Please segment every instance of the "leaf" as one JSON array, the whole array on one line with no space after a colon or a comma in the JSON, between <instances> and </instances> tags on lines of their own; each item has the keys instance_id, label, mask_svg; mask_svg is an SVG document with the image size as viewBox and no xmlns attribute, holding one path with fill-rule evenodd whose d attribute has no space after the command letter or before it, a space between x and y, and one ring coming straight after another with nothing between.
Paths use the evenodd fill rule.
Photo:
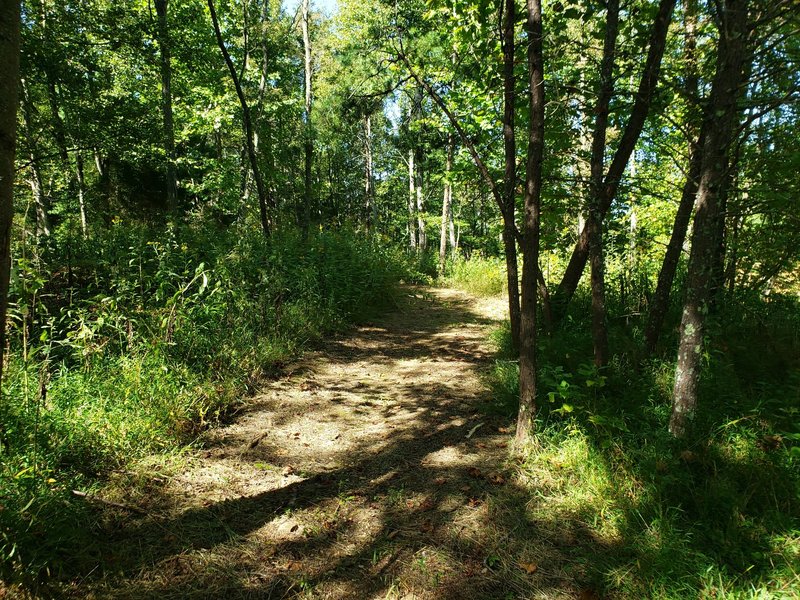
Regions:
<instances>
[{"instance_id":1,"label":"leaf","mask_svg":"<svg viewBox=\"0 0 800 600\"><path fill-rule=\"evenodd\" d=\"M468 472L469 476L475 478L481 478L483 475L481 471L481 470L476 467L469 467Z\"/></svg>"},{"instance_id":2,"label":"leaf","mask_svg":"<svg viewBox=\"0 0 800 600\"><path fill-rule=\"evenodd\" d=\"M394 539L399 533L399 530L393 530L389 532L386 537L390 540Z\"/></svg>"},{"instance_id":3,"label":"leaf","mask_svg":"<svg viewBox=\"0 0 800 600\"><path fill-rule=\"evenodd\" d=\"M424 533L430 533L434 530L434 526L431 520L427 520L420 526L419 530Z\"/></svg>"},{"instance_id":4,"label":"leaf","mask_svg":"<svg viewBox=\"0 0 800 600\"><path fill-rule=\"evenodd\" d=\"M498 427L498 432L504 434L511 433L511 429L507 427Z\"/></svg>"},{"instance_id":5,"label":"leaf","mask_svg":"<svg viewBox=\"0 0 800 600\"><path fill-rule=\"evenodd\" d=\"M520 561L519 566L524 571L529 575L534 574L538 569L538 564L534 562L524 562Z\"/></svg>"},{"instance_id":6,"label":"leaf","mask_svg":"<svg viewBox=\"0 0 800 600\"><path fill-rule=\"evenodd\" d=\"M488 480L492 483L496 485L501 485L506 483L505 477L501 474L497 473L493 473L488 476Z\"/></svg>"},{"instance_id":7,"label":"leaf","mask_svg":"<svg viewBox=\"0 0 800 600\"><path fill-rule=\"evenodd\" d=\"M437 485L443 485L445 482L446 484L447 479L446 477L441 476L434 479L434 483Z\"/></svg>"}]
</instances>

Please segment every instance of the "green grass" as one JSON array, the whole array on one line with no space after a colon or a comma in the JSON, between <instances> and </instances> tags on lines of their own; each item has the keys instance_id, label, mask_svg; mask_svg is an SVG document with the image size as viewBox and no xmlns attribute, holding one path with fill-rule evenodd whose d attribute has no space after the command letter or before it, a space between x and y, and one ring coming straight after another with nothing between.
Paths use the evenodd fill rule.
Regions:
<instances>
[{"instance_id":1,"label":"green grass","mask_svg":"<svg viewBox=\"0 0 800 600\"><path fill-rule=\"evenodd\" d=\"M469 260L456 256L448 261L442 281L445 285L463 290L477 296L490 296L502 294L506 291L506 278L505 263L499 258L480 258L476 257Z\"/></svg>"},{"instance_id":2,"label":"green grass","mask_svg":"<svg viewBox=\"0 0 800 600\"><path fill-rule=\"evenodd\" d=\"M537 442L519 467L521 482L529 497L522 508L528 521L553 530L554 541L562 531L573 532L565 551L562 542L551 541L583 575L587 586L615 598L633 599L646 598L796 598L800 593L800 310L797 300L740 298L727 299L713 318L711 343L706 352L699 407L691 438L678 442L666 433L675 364L668 347L675 340L665 339L665 354L639 364L637 357L641 341L638 323L612 322L611 346L621 353L600 373L591 364L587 298L577 297L566 322L553 336L539 339ZM493 401L485 410L511 416L517 411L518 368L511 351L507 326L496 333L497 359L487 381L493 391Z\"/></svg>"},{"instance_id":3,"label":"green grass","mask_svg":"<svg viewBox=\"0 0 800 600\"><path fill-rule=\"evenodd\" d=\"M201 430L219 421L257 385L260 378L273 372L302 349L334 331L392 304L396 281L416 277L408 258L377 240L360 239L350 232L320 233L305 241L289 233L265 242L261 236L202 230L154 232L145 229L114 227L106 238L85 249L73 271L73 287L66 287L62 273L48 278L47 256L19 262L11 300L12 351L4 377L0 419L0 578L33 588L61 570L73 568L91 552L90 516L84 500L72 496L71 489L90 490L101 484L113 470L122 469L150 453L169 453L193 440Z\"/></svg>"}]
</instances>

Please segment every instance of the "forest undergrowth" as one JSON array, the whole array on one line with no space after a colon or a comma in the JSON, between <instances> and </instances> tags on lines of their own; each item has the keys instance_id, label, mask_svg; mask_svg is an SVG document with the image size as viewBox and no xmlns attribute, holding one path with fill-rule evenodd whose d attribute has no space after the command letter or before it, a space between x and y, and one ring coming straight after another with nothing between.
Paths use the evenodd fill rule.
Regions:
<instances>
[{"instance_id":1,"label":"forest undergrowth","mask_svg":"<svg viewBox=\"0 0 800 600\"><path fill-rule=\"evenodd\" d=\"M796 598L800 591L800 308L796 297L729 296L718 302L713 317L715 338L705 353L699 408L691 437L678 441L667 432L674 373L680 304L675 300L660 354L642 360L643 326L639 315L611 321L609 334L616 356L608 367L598 370L593 364L588 289L573 301L563 327L539 339L537 442L520 463L518 475L528 494L521 508L531 522L559 522L567 533L570 558L587 567L596 588L614 598ZM493 402L485 408L493 414L516 415L519 395L518 367L512 351L508 327L494 332L498 355L486 382L493 388ZM631 314L618 295L608 297L610 314ZM469 270L477 275L491 266L477 260ZM465 276L462 287L476 291Z\"/></svg>"},{"instance_id":2,"label":"forest undergrowth","mask_svg":"<svg viewBox=\"0 0 800 600\"><path fill-rule=\"evenodd\" d=\"M47 248L30 257L22 248L13 278L10 317L13 347L3 381L4 397L0 407L0 559L2 579L31 586L58 574L62 564L91 549L90 502L72 491L92 494L112 473L130 469L142 457L155 453L166 457L191 444L201 431L223 419L241 405L263 377L276 374L289 359L322 337L391 304L397 281L417 277L413 263L400 251L346 231L312 234L306 241L298 234L281 234L266 240L257 231L243 235L222 229L168 228L160 232L116 222L107 236L78 247L69 244L70 261ZM51 263L71 265L46 279Z\"/></svg>"}]
</instances>

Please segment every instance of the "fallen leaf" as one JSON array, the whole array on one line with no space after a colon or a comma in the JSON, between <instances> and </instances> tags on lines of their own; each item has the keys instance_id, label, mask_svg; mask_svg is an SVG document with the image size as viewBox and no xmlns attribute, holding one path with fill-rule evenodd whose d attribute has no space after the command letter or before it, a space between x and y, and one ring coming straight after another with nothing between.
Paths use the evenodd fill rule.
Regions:
<instances>
[{"instance_id":1,"label":"fallen leaf","mask_svg":"<svg viewBox=\"0 0 800 600\"><path fill-rule=\"evenodd\" d=\"M437 485L442 485L447 482L447 478L443 477L436 477L438 478L434 479L434 483Z\"/></svg>"},{"instance_id":2,"label":"fallen leaf","mask_svg":"<svg viewBox=\"0 0 800 600\"><path fill-rule=\"evenodd\" d=\"M436 504L432 498L428 497L420 503L419 508L420 511L426 511L430 510L434 508Z\"/></svg>"},{"instance_id":3,"label":"fallen leaf","mask_svg":"<svg viewBox=\"0 0 800 600\"><path fill-rule=\"evenodd\" d=\"M285 478L295 473L296 471L294 467L290 465L288 465L283 469L282 474Z\"/></svg>"},{"instance_id":4,"label":"fallen leaf","mask_svg":"<svg viewBox=\"0 0 800 600\"><path fill-rule=\"evenodd\" d=\"M399 534L399 530L394 530L390 532L389 532L387 536L387 539L391 540L393 539Z\"/></svg>"},{"instance_id":5,"label":"fallen leaf","mask_svg":"<svg viewBox=\"0 0 800 600\"><path fill-rule=\"evenodd\" d=\"M426 520L419 528L421 532L426 533L430 533L434 530L434 526L431 520Z\"/></svg>"},{"instance_id":6,"label":"fallen leaf","mask_svg":"<svg viewBox=\"0 0 800 600\"><path fill-rule=\"evenodd\" d=\"M476 498L470 498L468 501L467 505L472 508L475 508L481 505L482 501L480 499Z\"/></svg>"},{"instance_id":7,"label":"fallen leaf","mask_svg":"<svg viewBox=\"0 0 800 600\"><path fill-rule=\"evenodd\" d=\"M471 491L471 486L467 485L465 485L458 488L463 492L467 492Z\"/></svg>"},{"instance_id":8,"label":"fallen leaf","mask_svg":"<svg viewBox=\"0 0 800 600\"><path fill-rule=\"evenodd\" d=\"M474 478L481 478L483 474L482 474L481 470L476 467L470 467L468 470L469 477L470 476Z\"/></svg>"},{"instance_id":9,"label":"fallen leaf","mask_svg":"<svg viewBox=\"0 0 800 600\"><path fill-rule=\"evenodd\" d=\"M488 480L492 483L496 485L501 485L506 483L505 477L501 474L497 473L493 473L488 476Z\"/></svg>"},{"instance_id":10,"label":"fallen leaf","mask_svg":"<svg viewBox=\"0 0 800 600\"><path fill-rule=\"evenodd\" d=\"M520 562L519 565L521 569L525 571L529 575L534 574L538 569L538 564L534 562Z\"/></svg>"},{"instance_id":11,"label":"fallen leaf","mask_svg":"<svg viewBox=\"0 0 800 600\"><path fill-rule=\"evenodd\" d=\"M487 448L488 447L486 443L482 442L476 442L476 447L483 449Z\"/></svg>"},{"instance_id":12,"label":"fallen leaf","mask_svg":"<svg viewBox=\"0 0 800 600\"><path fill-rule=\"evenodd\" d=\"M291 527L290 532L294 532L298 530L299 526L300 525L296 524Z\"/></svg>"},{"instance_id":13,"label":"fallen leaf","mask_svg":"<svg viewBox=\"0 0 800 600\"><path fill-rule=\"evenodd\" d=\"M294 560L290 560L286 565L286 569L290 571L298 571L302 569L302 563L299 561Z\"/></svg>"},{"instance_id":14,"label":"fallen leaf","mask_svg":"<svg viewBox=\"0 0 800 600\"><path fill-rule=\"evenodd\" d=\"M506 442L499 442L497 445L498 448L506 448L508 445L508 443Z\"/></svg>"},{"instance_id":15,"label":"fallen leaf","mask_svg":"<svg viewBox=\"0 0 800 600\"><path fill-rule=\"evenodd\" d=\"M504 434L511 433L511 429L507 427L498 427L498 432Z\"/></svg>"}]
</instances>

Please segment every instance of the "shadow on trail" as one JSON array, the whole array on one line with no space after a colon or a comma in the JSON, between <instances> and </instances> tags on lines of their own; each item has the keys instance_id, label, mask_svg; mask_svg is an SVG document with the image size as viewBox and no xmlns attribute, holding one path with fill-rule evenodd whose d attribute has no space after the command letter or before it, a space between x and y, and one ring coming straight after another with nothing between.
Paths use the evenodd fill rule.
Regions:
<instances>
[{"instance_id":1,"label":"shadow on trail","mask_svg":"<svg viewBox=\"0 0 800 600\"><path fill-rule=\"evenodd\" d=\"M433 302L417 295L400 311L349 336L325 344L322 350L306 357L292 372L313 383L323 365L369 360L372 365L390 364L400 378L387 389L380 381L340 381L327 386L323 400L311 388L303 405L255 404L241 416L272 419L275 427L289 423L299 409L306 416L319 414L320 423L330 419L330 407L338 401L378 422L405 410L405 419L382 440L360 439L357 445L335 456L337 464L330 468L311 463L279 487L255 494L191 505L164 518L154 515L131 519L110 515L101 548L104 557L82 585L75 586L71 595L81 596L87 583L101 597L130 598L284 598L307 594L313 597L368 598L415 593L418 598L442 599L528 597L535 591L553 598L574 596L584 585L583 569L563 560L559 539L549 539L559 524L534 522L525 514L530 494L507 481L505 437L497 431L509 421L476 413L489 392L459 387L468 372L474 375L489 364L491 354L484 345L491 321L473 312L466 301ZM274 443L247 449L238 457L242 464L251 466L266 460L280 467L297 461L296 456L278 456ZM459 364L449 380L432 384L420 381L422 372ZM211 449L244 448L250 440L227 436ZM163 496L151 498L154 508L175 506L174 490L164 490ZM535 560L543 565L530 574L517 563ZM401 406L382 406L379 398L397 398ZM276 382L278 390L298 384L294 382ZM278 536L272 534L280 527L294 527Z\"/></svg>"}]
</instances>

